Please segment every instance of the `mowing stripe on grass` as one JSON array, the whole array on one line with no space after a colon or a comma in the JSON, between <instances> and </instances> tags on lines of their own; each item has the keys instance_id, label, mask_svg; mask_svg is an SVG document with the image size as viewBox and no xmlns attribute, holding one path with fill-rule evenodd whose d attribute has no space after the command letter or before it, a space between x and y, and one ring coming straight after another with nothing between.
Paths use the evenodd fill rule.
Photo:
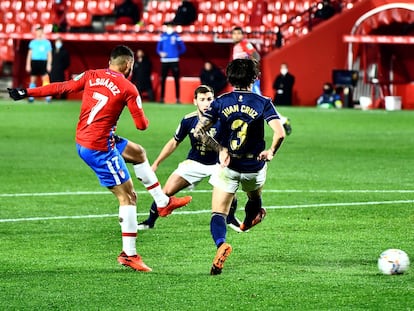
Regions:
<instances>
[{"instance_id":1,"label":"mowing stripe on grass","mask_svg":"<svg viewBox=\"0 0 414 311\"><path fill-rule=\"evenodd\" d=\"M311 204L296 205L274 206L268 206L264 208L268 209L284 209L301 208L322 207L345 206L377 205L394 204L403 204L414 203L414 200L397 200L393 201L382 201L360 202L353 202L333 203ZM42 220L50 220L73 219L97 218L118 217L118 214L103 214L99 215L86 215L64 216L38 217L27 218L5 219L0 219L0 223L11 222L35 221ZM178 215L191 214L195 214L210 213L212 210L199 210L195 211L175 211L174 214ZM137 216L144 216L149 213L138 213Z\"/></svg>"},{"instance_id":2,"label":"mowing stripe on grass","mask_svg":"<svg viewBox=\"0 0 414 311\"><path fill-rule=\"evenodd\" d=\"M266 193L414 193L414 190L405 190L401 189L389 190L390 189L382 190L342 190L338 189L330 190L315 190L307 189L303 190L299 189L290 189L272 190L268 190L264 189L263 192ZM66 196L77 195L92 195L113 194L108 191L76 191L74 192L66 192L26 193L0 193L0 197L19 197L42 196ZM212 191L210 190L183 190L179 192L190 193L207 193ZM146 191L136 191L137 194L150 194Z\"/></svg>"}]
</instances>

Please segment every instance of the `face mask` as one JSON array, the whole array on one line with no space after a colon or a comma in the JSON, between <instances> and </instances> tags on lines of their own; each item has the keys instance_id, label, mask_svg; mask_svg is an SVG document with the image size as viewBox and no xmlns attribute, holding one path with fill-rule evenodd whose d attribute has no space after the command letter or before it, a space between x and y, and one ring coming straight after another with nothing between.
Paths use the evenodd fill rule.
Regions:
<instances>
[{"instance_id":1,"label":"face mask","mask_svg":"<svg viewBox=\"0 0 414 311\"><path fill-rule=\"evenodd\" d=\"M280 70L280 71L282 75L286 75L288 71L289 70L284 68Z\"/></svg>"},{"instance_id":2,"label":"face mask","mask_svg":"<svg viewBox=\"0 0 414 311\"><path fill-rule=\"evenodd\" d=\"M60 49L62 46L62 42L59 42L59 41L55 43L55 47L58 49Z\"/></svg>"}]
</instances>

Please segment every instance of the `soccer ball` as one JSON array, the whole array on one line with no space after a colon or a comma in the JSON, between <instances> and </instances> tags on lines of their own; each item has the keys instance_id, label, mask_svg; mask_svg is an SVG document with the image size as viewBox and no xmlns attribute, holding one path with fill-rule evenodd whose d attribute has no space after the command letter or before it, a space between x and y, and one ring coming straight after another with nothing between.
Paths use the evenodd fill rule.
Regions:
<instances>
[{"instance_id":1,"label":"soccer ball","mask_svg":"<svg viewBox=\"0 0 414 311\"><path fill-rule=\"evenodd\" d=\"M398 249L388 249L381 253L378 260L378 267L380 271L384 274L388 275L401 274L407 271L409 267L410 262L407 253L402 250Z\"/></svg>"}]
</instances>

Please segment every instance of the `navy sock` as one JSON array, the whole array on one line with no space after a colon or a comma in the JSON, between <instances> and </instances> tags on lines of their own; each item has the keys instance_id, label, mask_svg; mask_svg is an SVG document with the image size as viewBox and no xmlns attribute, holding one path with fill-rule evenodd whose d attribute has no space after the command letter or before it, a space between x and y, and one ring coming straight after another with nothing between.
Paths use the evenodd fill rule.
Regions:
<instances>
[{"instance_id":1,"label":"navy sock","mask_svg":"<svg viewBox=\"0 0 414 311\"><path fill-rule=\"evenodd\" d=\"M226 241L226 234L227 230L226 221L226 216L223 214L217 213L213 213L211 218L210 225L210 229L212 237L217 247L218 247Z\"/></svg>"},{"instance_id":2,"label":"navy sock","mask_svg":"<svg viewBox=\"0 0 414 311\"><path fill-rule=\"evenodd\" d=\"M150 213L148 219L144 222L147 224L151 226L152 224L152 227L155 223L158 217L159 217L157 209L157 205L156 205L155 201L151 204Z\"/></svg>"},{"instance_id":3,"label":"navy sock","mask_svg":"<svg viewBox=\"0 0 414 311\"><path fill-rule=\"evenodd\" d=\"M246 204L245 209L246 217L244 223L246 224L250 224L260 211L260 210L262 207L262 200L260 196L259 198L253 199L249 199Z\"/></svg>"},{"instance_id":4,"label":"navy sock","mask_svg":"<svg viewBox=\"0 0 414 311\"><path fill-rule=\"evenodd\" d=\"M234 197L229 210L229 213L226 220L227 224L231 223L233 219L234 221L235 219L235 215L237 207L237 199L238 198Z\"/></svg>"}]
</instances>

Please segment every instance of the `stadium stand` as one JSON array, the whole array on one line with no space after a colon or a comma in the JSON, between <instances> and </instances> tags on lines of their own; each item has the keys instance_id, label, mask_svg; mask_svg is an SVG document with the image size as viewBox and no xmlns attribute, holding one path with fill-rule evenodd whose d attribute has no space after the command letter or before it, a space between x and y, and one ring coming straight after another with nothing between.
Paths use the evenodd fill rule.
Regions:
<instances>
[{"instance_id":1,"label":"stadium stand","mask_svg":"<svg viewBox=\"0 0 414 311\"><path fill-rule=\"evenodd\" d=\"M183 68L191 73L187 77L195 77L194 71L202 64L203 58L215 58L224 65L228 60L227 55L232 43L230 33L232 28L236 25L243 27L249 40L254 43L264 58L269 54L281 51L284 56L285 47L298 46L297 41L305 42L309 35L330 22L315 18L315 14L321 6L321 0L237 0L233 1L193 0L197 2L198 16L194 24L189 26L178 26L177 30L190 46L186 59L192 65ZM138 42L152 49L162 30L162 24L172 19L182 0L135 0L139 3L146 3L142 10L141 21L136 25L115 25L113 15L114 6L121 0L62 0L66 7L66 16L69 32L64 34L66 42L72 43L75 54L80 40L83 47L96 48L90 43L104 44L108 42L125 42L133 45ZM38 24L44 25L48 36L52 39L56 36L50 33L56 20L53 11L54 0L1 0L0 5L0 69L3 62L12 62L22 56L14 53L24 53L25 44L32 36L32 28ZM368 6L390 1L386 0L331 0L337 12L352 11L355 6L364 4ZM79 63L79 67L85 67L86 61L80 56L74 64ZM343 44L342 37L338 37L337 47ZM264 83L265 94L271 88ZM335 24L334 28L342 28L343 25ZM269 73L270 77L274 76L273 68ZM16 71L25 71L21 66ZM266 68L263 72L263 77L266 78ZM88 34L73 33L82 31ZM19 79L14 83L22 83ZM155 54L153 60L158 60ZM267 64L263 58L263 65ZM311 98L307 94L304 98ZM280 45L275 44L279 41Z\"/></svg>"},{"instance_id":2,"label":"stadium stand","mask_svg":"<svg viewBox=\"0 0 414 311\"><path fill-rule=\"evenodd\" d=\"M261 43L259 47L262 53L266 53L273 49L276 38L276 33L280 31L283 35L285 45L294 39L307 34L310 30L312 14L317 8L319 1L311 0L266 1L240 0L227 2L222 0L220 1L197 1L198 11L198 17L194 25L181 27L177 30L184 33L193 32L213 35L218 38L228 38L232 27L236 25L246 28L248 38L252 38ZM0 5L1 16L0 14L1 33L9 33L17 31L29 34L35 24L52 24L54 20L53 10L54 0L32 0L20 1L1 0ZM181 0L148 0L139 27L134 26L114 25L104 20L104 30L112 32L144 32L157 34L161 32L160 26L165 22L172 19L177 8L181 4ZM63 0L66 6L66 18L68 23L69 31L73 31L77 28L92 29L94 17L99 16L110 17L118 0ZM360 0L343 0L342 9L351 8L353 3Z\"/></svg>"},{"instance_id":3,"label":"stadium stand","mask_svg":"<svg viewBox=\"0 0 414 311\"><path fill-rule=\"evenodd\" d=\"M308 33L309 18L311 18L310 10L315 9L318 1L307 0L269 1L238 0L229 2L221 0L222 1L197 1L198 17L194 25L181 27L177 27L177 31L186 34L210 35L212 40L230 40L229 34L233 26L240 25L246 29L246 36L254 41L263 54L273 49L277 31L283 32L284 44L288 44L290 40ZM66 7L66 19L69 32L88 32L93 31L93 22L96 17L102 17L103 31L119 33L147 33L157 35L161 32L161 27L164 22L172 19L182 0L148 0L139 25L115 25L110 21L115 5L121 0L63 0ZM0 61L13 61L13 40L7 39L10 34L25 33L28 37L35 25L41 24L52 31L56 16L53 10L55 0L1 0L0 5L0 35L3 34ZM345 7L359 0L345 0Z\"/></svg>"}]
</instances>

